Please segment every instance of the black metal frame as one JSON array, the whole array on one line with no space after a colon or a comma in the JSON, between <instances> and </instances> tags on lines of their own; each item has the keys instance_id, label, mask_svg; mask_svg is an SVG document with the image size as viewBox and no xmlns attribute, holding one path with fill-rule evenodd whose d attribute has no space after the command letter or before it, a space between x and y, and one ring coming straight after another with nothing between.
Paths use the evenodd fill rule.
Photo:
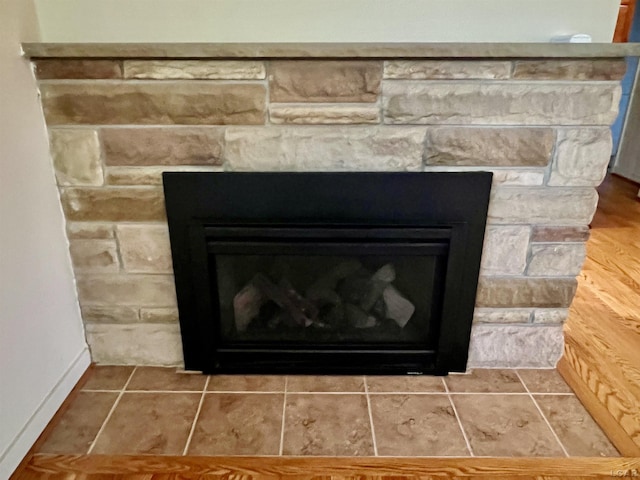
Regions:
<instances>
[{"instance_id":1,"label":"black metal frame","mask_svg":"<svg viewBox=\"0 0 640 480\"><path fill-rule=\"evenodd\" d=\"M421 373L440 374L465 370L492 176L487 172L443 173L222 173L164 172L163 177L186 368L211 373ZM344 251L366 248L388 253L398 249L419 254L438 244L448 252L437 347L433 349L408 349L389 344L368 348L328 345L311 348L265 348L258 345L232 349L219 344L214 320L218 314L217 296L210 291L214 283L209 267L209 253L263 251L276 253L283 243L303 251L326 247Z\"/></svg>"}]
</instances>

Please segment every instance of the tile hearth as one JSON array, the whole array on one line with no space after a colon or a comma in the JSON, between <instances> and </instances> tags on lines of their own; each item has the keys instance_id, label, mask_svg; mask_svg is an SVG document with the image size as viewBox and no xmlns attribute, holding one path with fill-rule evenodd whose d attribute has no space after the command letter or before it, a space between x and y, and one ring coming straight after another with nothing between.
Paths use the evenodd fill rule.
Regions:
<instances>
[{"instance_id":1,"label":"tile hearth","mask_svg":"<svg viewBox=\"0 0 640 480\"><path fill-rule=\"evenodd\" d=\"M37 451L46 454L107 454L301 456L392 456L396 457L503 456L619 456L617 452L555 370L475 370L469 374L444 377L213 376L179 373L173 368L97 366L93 369L78 395Z\"/></svg>"}]
</instances>

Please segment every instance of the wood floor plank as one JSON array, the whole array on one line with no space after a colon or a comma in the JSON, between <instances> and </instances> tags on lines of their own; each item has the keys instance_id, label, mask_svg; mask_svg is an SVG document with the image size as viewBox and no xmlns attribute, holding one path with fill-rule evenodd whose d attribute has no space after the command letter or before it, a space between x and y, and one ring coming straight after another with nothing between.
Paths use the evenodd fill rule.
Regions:
<instances>
[{"instance_id":1,"label":"wood floor plank","mask_svg":"<svg viewBox=\"0 0 640 480\"><path fill-rule=\"evenodd\" d=\"M519 478L558 478L610 476L612 471L620 470L627 471L640 470L640 458L438 458L306 457L187 457L155 456L48 455L35 454L27 471L45 474L64 472L89 475L154 475L146 478L161 478L155 475L178 475L182 478L216 475L228 478L334 478L427 478L431 476L442 478Z\"/></svg>"}]
</instances>

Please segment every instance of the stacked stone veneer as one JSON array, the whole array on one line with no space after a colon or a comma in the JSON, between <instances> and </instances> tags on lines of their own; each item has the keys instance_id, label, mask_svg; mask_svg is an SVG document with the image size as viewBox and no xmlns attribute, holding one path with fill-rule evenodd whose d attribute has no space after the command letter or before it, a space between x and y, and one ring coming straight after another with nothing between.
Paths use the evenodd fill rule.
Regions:
<instances>
[{"instance_id":1,"label":"stacked stone veneer","mask_svg":"<svg viewBox=\"0 0 640 480\"><path fill-rule=\"evenodd\" d=\"M595 188L603 179L612 147L609 126L617 116L623 60L365 60L310 60L34 59L67 229L80 303L93 358L97 363L181 364L182 358L161 178L162 170L237 171L293 170L458 171L481 169L495 172L470 353L470 366L552 367L562 353L562 330L583 261L588 228L598 200Z\"/></svg>"}]
</instances>

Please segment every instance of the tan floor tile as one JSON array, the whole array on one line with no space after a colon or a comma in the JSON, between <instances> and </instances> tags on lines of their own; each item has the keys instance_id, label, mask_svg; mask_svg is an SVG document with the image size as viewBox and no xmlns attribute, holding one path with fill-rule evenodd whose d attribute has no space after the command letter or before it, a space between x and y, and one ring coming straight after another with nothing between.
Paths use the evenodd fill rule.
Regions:
<instances>
[{"instance_id":1,"label":"tan floor tile","mask_svg":"<svg viewBox=\"0 0 640 480\"><path fill-rule=\"evenodd\" d=\"M445 390L442 377L408 375L404 376L370 376L366 377L367 386L369 392L444 392Z\"/></svg>"},{"instance_id":2,"label":"tan floor tile","mask_svg":"<svg viewBox=\"0 0 640 480\"><path fill-rule=\"evenodd\" d=\"M138 367L127 386L127 390L162 391L203 391L206 381L206 376L201 374L181 373L177 373L175 367Z\"/></svg>"},{"instance_id":3,"label":"tan floor tile","mask_svg":"<svg viewBox=\"0 0 640 480\"><path fill-rule=\"evenodd\" d=\"M453 395L452 398L474 454L480 456L564 456L564 452L532 401L528 395Z\"/></svg>"},{"instance_id":4,"label":"tan floor tile","mask_svg":"<svg viewBox=\"0 0 640 480\"><path fill-rule=\"evenodd\" d=\"M468 450L453 409L447 395L388 395L372 395L370 399L377 447L379 455L398 456L466 456L470 454Z\"/></svg>"},{"instance_id":5,"label":"tan floor tile","mask_svg":"<svg viewBox=\"0 0 640 480\"><path fill-rule=\"evenodd\" d=\"M206 395L195 429L188 453L192 455L279 455L284 394L243 394L211 393Z\"/></svg>"},{"instance_id":6,"label":"tan floor tile","mask_svg":"<svg viewBox=\"0 0 640 480\"><path fill-rule=\"evenodd\" d=\"M316 376L310 375L308 376L292 376L288 377L287 392L364 392L364 379L360 376Z\"/></svg>"},{"instance_id":7,"label":"tan floor tile","mask_svg":"<svg viewBox=\"0 0 640 480\"><path fill-rule=\"evenodd\" d=\"M200 393L124 393L113 413L97 440L92 453L99 454L131 454L182 455L197 409L201 397Z\"/></svg>"},{"instance_id":8,"label":"tan floor tile","mask_svg":"<svg viewBox=\"0 0 640 480\"><path fill-rule=\"evenodd\" d=\"M570 456L609 457L615 457L620 455L577 398L573 396L561 395L542 395L534 397Z\"/></svg>"},{"instance_id":9,"label":"tan floor tile","mask_svg":"<svg viewBox=\"0 0 640 480\"><path fill-rule=\"evenodd\" d=\"M208 391L223 391L236 392L251 391L284 392L286 376L246 375L212 375L209 380Z\"/></svg>"},{"instance_id":10,"label":"tan floor tile","mask_svg":"<svg viewBox=\"0 0 640 480\"><path fill-rule=\"evenodd\" d=\"M133 366L94 366L87 381L82 388L84 390L120 390L124 387L134 368Z\"/></svg>"},{"instance_id":11,"label":"tan floor tile","mask_svg":"<svg viewBox=\"0 0 640 480\"><path fill-rule=\"evenodd\" d=\"M517 370L527 388L533 393L573 393L571 389L560 375L555 369L532 369L528 370Z\"/></svg>"},{"instance_id":12,"label":"tan floor tile","mask_svg":"<svg viewBox=\"0 0 640 480\"><path fill-rule=\"evenodd\" d=\"M284 448L283 455L299 455L356 456L370 456L374 453L366 395L321 395L288 394L285 415Z\"/></svg>"},{"instance_id":13,"label":"tan floor tile","mask_svg":"<svg viewBox=\"0 0 640 480\"><path fill-rule=\"evenodd\" d=\"M515 371L511 370L485 369L475 369L471 373L465 374L455 374L445 377L445 381L448 387L451 392L480 393L517 393L526 391Z\"/></svg>"},{"instance_id":14,"label":"tan floor tile","mask_svg":"<svg viewBox=\"0 0 640 480\"><path fill-rule=\"evenodd\" d=\"M40 453L63 454L86 454L94 439L117 398L118 393L86 392L80 392L39 450Z\"/></svg>"}]
</instances>

